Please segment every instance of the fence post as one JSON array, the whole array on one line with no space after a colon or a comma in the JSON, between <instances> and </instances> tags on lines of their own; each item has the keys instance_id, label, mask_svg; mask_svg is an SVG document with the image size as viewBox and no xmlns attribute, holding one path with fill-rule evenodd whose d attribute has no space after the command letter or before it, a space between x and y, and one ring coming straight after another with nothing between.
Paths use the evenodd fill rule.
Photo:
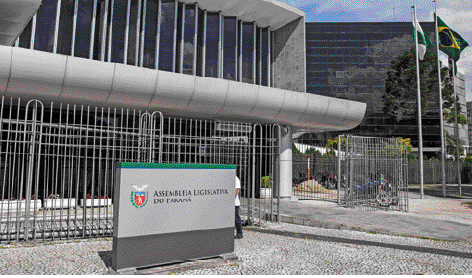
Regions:
<instances>
[{"instance_id":1,"label":"fence post","mask_svg":"<svg viewBox=\"0 0 472 278\"><path fill-rule=\"evenodd\" d=\"M338 206L340 203L340 194L341 176L341 139L341 135L338 135L338 143L337 168L337 200Z\"/></svg>"}]
</instances>

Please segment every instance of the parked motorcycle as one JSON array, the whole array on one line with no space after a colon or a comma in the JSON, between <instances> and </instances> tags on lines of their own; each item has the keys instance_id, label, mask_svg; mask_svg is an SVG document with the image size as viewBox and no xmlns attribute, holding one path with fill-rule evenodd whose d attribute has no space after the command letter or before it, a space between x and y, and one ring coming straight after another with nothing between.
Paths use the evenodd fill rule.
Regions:
<instances>
[{"instance_id":1,"label":"parked motorcycle","mask_svg":"<svg viewBox=\"0 0 472 278\"><path fill-rule=\"evenodd\" d=\"M335 175L333 174L330 175L329 173L322 171L318 171L316 175L315 174L315 179L319 184L323 186L329 190L335 189L337 186L337 179Z\"/></svg>"},{"instance_id":2,"label":"parked motorcycle","mask_svg":"<svg viewBox=\"0 0 472 278\"><path fill-rule=\"evenodd\" d=\"M359 184L354 181L352 186L354 194L359 198L360 197L363 199L374 199L380 206L384 207L388 207L392 205L398 205L398 191L389 181L384 178L383 174L380 174L379 178L375 180L369 179L366 184ZM354 180L358 180L362 177L358 175L353 175ZM348 190L348 194L350 194L350 190ZM351 173L348 173L349 178Z\"/></svg>"}]
</instances>

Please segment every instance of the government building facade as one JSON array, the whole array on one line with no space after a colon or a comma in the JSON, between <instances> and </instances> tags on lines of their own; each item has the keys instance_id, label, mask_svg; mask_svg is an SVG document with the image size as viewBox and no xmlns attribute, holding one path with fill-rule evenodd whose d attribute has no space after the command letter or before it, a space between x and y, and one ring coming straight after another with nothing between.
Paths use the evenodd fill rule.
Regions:
<instances>
[{"instance_id":1,"label":"government building facade","mask_svg":"<svg viewBox=\"0 0 472 278\"><path fill-rule=\"evenodd\" d=\"M307 133L350 130L360 124L366 111L366 103L308 93L306 87L306 29L304 12L279 1L255 0L248 1L226 0L8 0L0 2L0 91L2 95L2 176L5 180L3 199L32 198L45 203L48 197L74 198L79 201L112 197L113 168L117 161L146 162L236 164L243 184L242 193L253 197L262 176L276 177L279 198L290 198L292 191L292 139Z\"/></svg>"}]
</instances>

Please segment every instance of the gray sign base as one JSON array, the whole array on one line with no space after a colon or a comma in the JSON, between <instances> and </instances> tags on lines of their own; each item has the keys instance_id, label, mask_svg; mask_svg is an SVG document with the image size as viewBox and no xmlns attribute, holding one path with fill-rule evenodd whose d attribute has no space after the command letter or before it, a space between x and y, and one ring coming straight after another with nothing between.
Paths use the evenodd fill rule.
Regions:
<instances>
[{"instance_id":1,"label":"gray sign base","mask_svg":"<svg viewBox=\"0 0 472 278\"><path fill-rule=\"evenodd\" d=\"M109 270L109 274L112 275L132 275L136 274L137 270L136 268L127 268L123 269L115 270L114 269L110 267Z\"/></svg>"},{"instance_id":2,"label":"gray sign base","mask_svg":"<svg viewBox=\"0 0 472 278\"><path fill-rule=\"evenodd\" d=\"M166 263L152 267L140 268L130 268L115 270L111 267L109 267L109 274L112 275L157 275L161 275L174 273L178 273L191 270L205 268L211 268L220 266L225 264L229 262L239 262L238 258L234 252L232 253L222 254L216 257L203 258L191 260L182 261L170 263Z\"/></svg>"},{"instance_id":3,"label":"gray sign base","mask_svg":"<svg viewBox=\"0 0 472 278\"><path fill-rule=\"evenodd\" d=\"M224 254L222 254L218 257L220 257L224 260L227 261L231 261L238 260L238 258L234 252L230 253Z\"/></svg>"}]
</instances>

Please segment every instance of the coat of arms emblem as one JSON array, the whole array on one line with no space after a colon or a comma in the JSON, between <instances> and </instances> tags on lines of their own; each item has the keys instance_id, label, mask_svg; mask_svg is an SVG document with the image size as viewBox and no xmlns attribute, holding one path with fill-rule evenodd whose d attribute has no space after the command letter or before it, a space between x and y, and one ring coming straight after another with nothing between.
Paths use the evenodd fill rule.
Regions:
<instances>
[{"instance_id":1,"label":"coat of arms emblem","mask_svg":"<svg viewBox=\"0 0 472 278\"><path fill-rule=\"evenodd\" d=\"M130 197L131 202L136 208L140 208L145 206L148 200L148 191L145 192L144 189L149 185L141 185L141 186L132 184L134 185L132 185L136 190L135 192L131 190L131 199Z\"/></svg>"}]
</instances>

